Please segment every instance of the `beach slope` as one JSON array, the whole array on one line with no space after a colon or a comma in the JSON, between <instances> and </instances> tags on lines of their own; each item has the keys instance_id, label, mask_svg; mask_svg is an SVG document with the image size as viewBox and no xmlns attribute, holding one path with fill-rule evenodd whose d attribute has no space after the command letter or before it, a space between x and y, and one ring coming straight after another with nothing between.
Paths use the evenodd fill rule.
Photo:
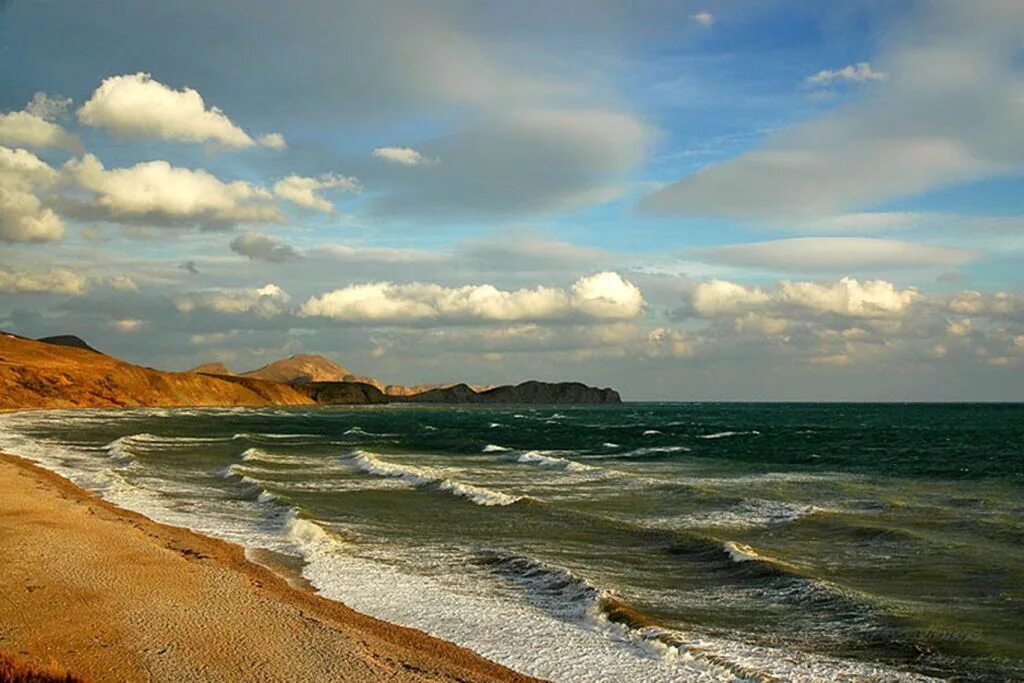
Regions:
<instances>
[{"instance_id":1,"label":"beach slope","mask_svg":"<svg viewBox=\"0 0 1024 683\"><path fill-rule=\"evenodd\" d=\"M444 641L356 613L342 605L294 588L277 574L246 560L242 548L159 523L99 500L65 480L22 459L0 453L0 651L39 666L58 665L90 681L524 681L531 680Z\"/></svg>"}]
</instances>

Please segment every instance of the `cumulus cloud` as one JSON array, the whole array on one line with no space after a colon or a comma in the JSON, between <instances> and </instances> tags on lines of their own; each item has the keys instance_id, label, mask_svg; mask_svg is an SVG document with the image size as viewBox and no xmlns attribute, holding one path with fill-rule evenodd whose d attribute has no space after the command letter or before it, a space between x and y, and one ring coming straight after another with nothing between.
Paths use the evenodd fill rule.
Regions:
<instances>
[{"instance_id":1,"label":"cumulus cloud","mask_svg":"<svg viewBox=\"0 0 1024 683\"><path fill-rule=\"evenodd\" d=\"M285 311L291 297L278 286L272 283L257 289L224 289L208 290L183 294L174 298L175 308L184 313L203 310L226 314L252 313L265 317L279 315Z\"/></svg>"},{"instance_id":2,"label":"cumulus cloud","mask_svg":"<svg viewBox=\"0 0 1024 683\"><path fill-rule=\"evenodd\" d=\"M408 166L412 166L421 165L432 161L416 150L408 147L378 147L373 150L373 156L391 162Z\"/></svg>"},{"instance_id":3,"label":"cumulus cloud","mask_svg":"<svg viewBox=\"0 0 1024 683\"><path fill-rule=\"evenodd\" d=\"M979 254L975 250L884 239L844 237L815 237L776 240L772 241L709 248L694 251L693 255L699 260L707 262L779 270L816 271L941 267L956 266L975 259Z\"/></svg>"},{"instance_id":4,"label":"cumulus cloud","mask_svg":"<svg viewBox=\"0 0 1024 683\"><path fill-rule=\"evenodd\" d=\"M987 315L995 317L1011 317L1024 315L1024 296L1016 293L1000 291L989 294L971 290L966 290L953 295L946 303L946 307L950 312L969 315Z\"/></svg>"},{"instance_id":5,"label":"cumulus cloud","mask_svg":"<svg viewBox=\"0 0 1024 683\"><path fill-rule=\"evenodd\" d=\"M661 327L653 330L647 335L645 352L649 355L655 357L664 357L687 358L693 357L695 353L691 337L686 331Z\"/></svg>"},{"instance_id":6,"label":"cumulus cloud","mask_svg":"<svg viewBox=\"0 0 1024 683\"><path fill-rule=\"evenodd\" d=\"M739 284L723 280L715 280L698 283L692 295L692 304L694 308L701 316L737 315L744 311L763 305L770 300L770 296L760 289L755 287L749 288Z\"/></svg>"},{"instance_id":7,"label":"cumulus cloud","mask_svg":"<svg viewBox=\"0 0 1024 683\"><path fill-rule=\"evenodd\" d=\"M76 273L66 269L58 268L45 271L14 271L0 266L0 292L11 294L24 294L51 293L78 296L84 294L88 289L88 282L86 278Z\"/></svg>"},{"instance_id":8,"label":"cumulus cloud","mask_svg":"<svg viewBox=\"0 0 1024 683\"><path fill-rule=\"evenodd\" d=\"M299 252L291 246L267 235L256 233L247 232L235 238L230 243L231 250L252 260L259 260L276 263L284 262L300 258Z\"/></svg>"},{"instance_id":9,"label":"cumulus cloud","mask_svg":"<svg viewBox=\"0 0 1024 683\"><path fill-rule=\"evenodd\" d=\"M271 201L271 194L264 189L244 181L223 182L205 170L176 167L163 160L144 162L125 168L105 169L99 159L89 153L82 158L69 161L64 165L64 174L76 185L97 195L91 206L98 216L113 220L149 220L182 224L229 225L240 222L277 222L283 219L278 209Z\"/></svg>"},{"instance_id":10,"label":"cumulus cloud","mask_svg":"<svg viewBox=\"0 0 1024 683\"><path fill-rule=\"evenodd\" d=\"M501 290L491 285L474 285L459 287L449 287L428 283L399 284L384 282L350 286L310 298L300 309L300 315L356 322L370 321L395 324L424 322L523 321L586 319L600 320L631 319L642 314L644 303L640 289L616 273L605 272L578 279L568 290L541 286L531 289Z\"/></svg>"},{"instance_id":11,"label":"cumulus cloud","mask_svg":"<svg viewBox=\"0 0 1024 683\"><path fill-rule=\"evenodd\" d=\"M770 135L763 147L707 167L646 197L641 206L648 211L667 214L716 215L760 219L776 219L845 213L940 187L1013 172L1021 167L1024 130L1020 125L1020 92L1024 86L1016 54L1024 35L1024 4L1009 2L967 4L952 1L921 4L919 15L889 41L881 56L890 78L861 99L827 113L821 118Z\"/></svg>"},{"instance_id":12,"label":"cumulus cloud","mask_svg":"<svg viewBox=\"0 0 1024 683\"><path fill-rule=\"evenodd\" d=\"M177 90L153 79L149 73L139 73L107 77L77 112L79 121L85 125L103 128L117 136L148 138L196 143L211 141L227 147L242 148L255 146L257 142L216 107L208 107L200 94L192 88ZM277 133L262 137L261 143L273 148L284 147L284 138Z\"/></svg>"},{"instance_id":13,"label":"cumulus cloud","mask_svg":"<svg viewBox=\"0 0 1024 683\"><path fill-rule=\"evenodd\" d=\"M862 83L888 80L888 74L874 70L868 62L860 62L837 69L828 69L822 70L804 79L805 84L813 86L829 86L839 82Z\"/></svg>"},{"instance_id":14,"label":"cumulus cloud","mask_svg":"<svg viewBox=\"0 0 1024 683\"><path fill-rule=\"evenodd\" d=\"M362 189L358 179L334 174L324 174L317 177L303 177L295 175L288 176L276 182L272 190L276 196L303 207L325 213L332 213L335 207L330 201L317 194L320 190L335 189L351 192L358 192Z\"/></svg>"},{"instance_id":15,"label":"cumulus cloud","mask_svg":"<svg viewBox=\"0 0 1024 683\"><path fill-rule=\"evenodd\" d=\"M54 185L59 177L57 171L28 151L21 149L11 149L0 146L0 242L43 242L57 240L63 235L64 225L60 217L50 208L44 205L36 193Z\"/></svg>"},{"instance_id":16,"label":"cumulus cloud","mask_svg":"<svg viewBox=\"0 0 1024 683\"><path fill-rule=\"evenodd\" d=\"M80 141L57 124L44 117L27 110L0 114L0 144L14 146L37 148L62 148L77 152L81 151L82 147Z\"/></svg>"},{"instance_id":17,"label":"cumulus cloud","mask_svg":"<svg viewBox=\"0 0 1024 683\"><path fill-rule=\"evenodd\" d=\"M699 315L707 317L736 316L752 311L796 309L819 314L829 313L845 316L870 318L901 314L919 295L915 289L898 290L893 283L882 280L861 281L848 277L833 283L801 282L781 281L771 290L766 291L758 287L750 287L723 280L715 280L698 283L692 295L692 306Z\"/></svg>"}]
</instances>

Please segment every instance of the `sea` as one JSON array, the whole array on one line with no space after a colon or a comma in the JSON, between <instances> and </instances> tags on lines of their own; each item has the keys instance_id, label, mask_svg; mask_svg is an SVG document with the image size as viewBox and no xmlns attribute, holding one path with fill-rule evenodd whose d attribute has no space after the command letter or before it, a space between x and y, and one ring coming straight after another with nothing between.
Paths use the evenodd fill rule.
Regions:
<instances>
[{"instance_id":1,"label":"sea","mask_svg":"<svg viewBox=\"0 0 1024 683\"><path fill-rule=\"evenodd\" d=\"M0 415L0 448L34 460L119 506L293 563L318 593L371 615L444 638L521 672L554 681L1024 681L1024 404L811 404L629 403L617 406L420 406L42 411Z\"/></svg>"}]
</instances>

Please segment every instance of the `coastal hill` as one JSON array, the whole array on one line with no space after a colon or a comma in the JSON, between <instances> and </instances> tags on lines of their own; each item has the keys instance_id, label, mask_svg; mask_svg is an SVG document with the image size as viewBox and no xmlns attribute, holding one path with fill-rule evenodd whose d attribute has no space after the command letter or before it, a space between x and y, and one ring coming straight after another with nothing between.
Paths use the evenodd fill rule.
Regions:
<instances>
[{"instance_id":1,"label":"coastal hill","mask_svg":"<svg viewBox=\"0 0 1024 683\"><path fill-rule=\"evenodd\" d=\"M85 348L35 341L0 332L0 409L165 406L224 406L309 405L315 403L309 396L288 385L242 378L221 378L203 374L164 372L131 364Z\"/></svg>"},{"instance_id":2,"label":"coastal hill","mask_svg":"<svg viewBox=\"0 0 1024 683\"><path fill-rule=\"evenodd\" d=\"M222 363L216 362L206 363L187 370L187 372L227 376L236 376L233 372Z\"/></svg>"},{"instance_id":3,"label":"coastal hill","mask_svg":"<svg viewBox=\"0 0 1024 683\"><path fill-rule=\"evenodd\" d=\"M34 340L0 332L0 409L169 406L225 406L382 404L392 402L415 403L487 403L604 404L621 402L615 390L593 388L576 382L550 383L532 381L513 386L487 387L458 384L425 388L388 386L397 393L386 392L379 381L350 374L345 368L321 356L296 355L237 376L221 363L204 364L186 372L169 372L138 366L99 352L78 338L67 335L54 339Z\"/></svg>"},{"instance_id":4,"label":"coastal hill","mask_svg":"<svg viewBox=\"0 0 1024 683\"><path fill-rule=\"evenodd\" d=\"M316 382L342 382L368 384L383 392L384 386L373 378L356 375L322 355L299 354L272 362L258 369L242 373L240 376L299 385Z\"/></svg>"},{"instance_id":5,"label":"coastal hill","mask_svg":"<svg viewBox=\"0 0 1024 683\"><path fill-rule=\"evenodd\" d=\"M459 384L443 388L439 388L405 397L393 397L393 400L418 403L486 403L509 404L525 403L546 404L613 404L622 403L619 394L613 389L592 387L576 382L552 383L529 381L514 386L508 385L478 391L466 384Z\"/></svg>"}]
</instances>

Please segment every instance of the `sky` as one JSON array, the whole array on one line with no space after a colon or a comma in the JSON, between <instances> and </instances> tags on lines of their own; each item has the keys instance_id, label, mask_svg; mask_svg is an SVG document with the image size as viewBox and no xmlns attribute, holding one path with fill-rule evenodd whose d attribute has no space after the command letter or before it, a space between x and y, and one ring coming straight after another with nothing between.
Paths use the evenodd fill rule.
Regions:
<instances>
[{"instance_id":1,"label":"sky","mask_svg":"<svg viewBox=\"0 0 1024 683\"><path fill-rule=\"evenodd\" d=\"M1024 4L1018 0L630 2L603 0L373 2L236 0L112 3L95 0L0 0L0 329L31 337L73 332L118 358L173 371L219 361L240 372L293 353L318 353L385 383L579 381L616 388L631 400L1024 400Z\"/></svg>"}]
</instances>

